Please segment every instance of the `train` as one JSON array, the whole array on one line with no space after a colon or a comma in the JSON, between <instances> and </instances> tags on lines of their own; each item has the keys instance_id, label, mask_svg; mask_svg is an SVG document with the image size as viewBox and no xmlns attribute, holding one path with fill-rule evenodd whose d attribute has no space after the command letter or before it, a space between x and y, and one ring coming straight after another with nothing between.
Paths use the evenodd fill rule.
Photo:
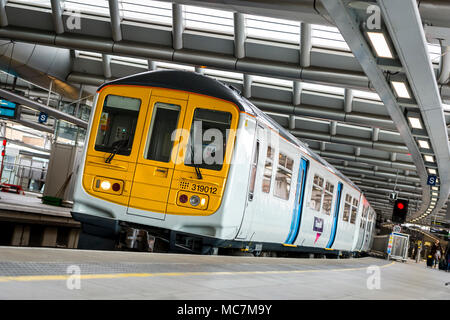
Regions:
<instances>
[{"instance_id":1,"label":"train","mask_svg":"<svg viewBox=\"0 0 450 320\"><path fill-rule=\"evenodd\" d=\"M199 73L175 70L159 70L136 74L105 83L98 88L87 132L82 162L77 168L72 215L81 225L78 247L86 249L123 249L156 252L179 252L201 254L218 254L230 252L245 252L256 255L270 256L296 254L343 255L356 256L368 251L374 236L376 213L360 190L352 181L315 153L283 127L241 95L235 87Z\"/></svg>"}]
</instances>

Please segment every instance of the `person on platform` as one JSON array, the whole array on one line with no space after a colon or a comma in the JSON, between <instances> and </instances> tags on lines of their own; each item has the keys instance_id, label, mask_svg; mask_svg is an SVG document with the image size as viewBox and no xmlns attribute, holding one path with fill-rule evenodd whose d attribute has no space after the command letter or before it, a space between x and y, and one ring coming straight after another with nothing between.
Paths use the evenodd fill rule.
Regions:
<instances>
[{"instance_id":1,"label":"person on platform","mask_svg":"<svg viewBox=\"0 0 450 320\"><path fill-rule=\"evenodd\" d=\"M435 246L433 246L435 250L434 249L434 254L432 251L433 259L434 259L433 264L433 268L437 268L439 267L439 263L441 259L442 253L442 249L440 245L439 241L436 241ZM433 252L433 249L432 250Z\"/></svg>"}]
</instances>

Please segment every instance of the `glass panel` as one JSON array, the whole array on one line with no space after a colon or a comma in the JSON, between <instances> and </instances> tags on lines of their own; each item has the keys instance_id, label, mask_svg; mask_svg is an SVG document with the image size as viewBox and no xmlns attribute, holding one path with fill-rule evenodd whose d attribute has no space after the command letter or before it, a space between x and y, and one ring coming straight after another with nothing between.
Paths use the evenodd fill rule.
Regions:
<instances>
[{"instance_id":1,"label":"glass panel","mask_svg":"<svg viewBox=\"0 0 450 320\"><path fill-rule=\"evenodd\" d=\"M121 15L122 13L124 19L137 21L144 22L148 22L171 25L172 23L172 4L158 1L146 0L121 0L120 3Z\"/></svg>"},{"instance_id":2,"label":"glass panel","mask_svg":"<svg viewBox=\"0 0 450 320\"><path fill-rule=\"evenodd\" d=\"M62 3L64 3L64 11L72 11L92 14L96 15L109 16L110 14L109 9L109 5L107 0L94 0L96 1L88 0L66 0Z\"/></svg>"},{"instance_id":3,"label":"glass panel","mask_svg":"<svg viewBox=\"0 0 450 320\"><path fill-rule=\"evenodd\" d=\"M323 180L324 182L323 178L319 177L321 176L315 175L314 177L314 181L313 183L320 187L323 187Z\"/></svg>"},{"instance_id":4,"label":"glass panel","mask_svg":"<svg viewBox=\"0 0 450 320\"><path fill-rule=\"evenodd\" d=\"M174 141L172 139L172 135L177 128L180 110L180 106L176 105L157 102L154 107L152 122L150 127L148 140L151 143L147 143L147 149L145 153L145 157L146 159L164 162L169 162L171 159L172 150Z\"/></svg>"},{"instance_id":5,"label":"glass panel","mask_svg":"<svg viewBox=\"0 0 450 320\"><path fill-rule=\"evenodd\" d=\"M352 207L351 221L349 221L353 224L355 224L357 212L357 207Z\"/></svg>"},{"instance_id":6,"label":"glass panel","mask_svg":"<svg viewBox=\"0 0 450 320\"><path fill-rule=\"evenodd\" d=\"M262 190L265 194L270 192L270 187L272 175L272 168L273 150L271 146L267 146L267 156L265 164L263 179L262 184Z\"/></svg>"},{"instance_id":7,"label":"glass panel","mask_svg":"<svg viewBox=\"0 0 450 320\"><path fill-rule=\"evenodd\" d=\"M331 213L332 202L333 198L333 194L326 192L324 194L324 199L323 203L322 212L328 215L332 214Z\"/></svg>"},{"instance_id":8,"label":"glass panel","mask_svg":"<svg viewBox=\"0 0 450 320\"><path fill-rule=\"evenodd\" d=\"M326 191L329 191L327 192L333 193L334 191L334 185L327 181L326 184Z\"/></svg>"},{"instance_id":9,"label":"glass panel","mask_svg":"<svg viewBox=\"0 0 450 320\"><path fill-rule=\"evenodd\" d=\"M346 196L346 200L344 200L350 204L352 203L352 199L351 195L347 194Z\"/></svg>"},{"instance_id":10,"label":"glass panel","mask_svg":"<svg viewBox=\"0 0 450 320\"><path fill-rule=\"evenodd\" d=\"M293 160L291 158L287 157L286 167L287 169L292 171L293 167Z\"/></svg>"},{"instance_id":11,"label":"glass panel","mask_svg":"<svg viewBox=\"0 0 450 320\"><path fill-rule=\"evenodd\" d=\"M285 167L286 165L286 155L285 155L281 153L279 153L279 166Z\"/></svg>"},{"instance_id":12,"label":"glass panel","mask_svg":"<svg viewBox=\"0 0 450 320\"><path fill-rule=\"evenodd\" d=\"M314 182L311 195L310 207L316 211L320 211L321 204L322 198L322 188L316 184L320 184L319 183L323 184L323 179L316 175L314 177Z\"/></svg>"},{"instance_id":13,"label":"glass panel","mask_svg":"<svg viewBox=\"0 0 450 320\"><path fill-rule=\"evenodd\" d=\"M285 200L289 199L290 188L291 182L291 173L288 172L280 167L279 167L277 171L275 182L274 193L275 196Z\"/></svg>"},{"instance_id":14,"label":"glass panel","mask_svg":"<svg viewBox=\"0 0 450 320\"><path fill-rule=\"evenodd\" d=\"M141 101L140 99L113 95L108 95L105 99L96 138L95 150L105 152L115 152L120 155L129 155L131 152Z\"/></svg>"},{"instance_id":15,"label":"glass panel","mask_svg":"<svg viewBox=\"0 0 450 320\"><path fill-rule=\"evenodd\" d=\"M300 22L296 21L292 21L283 19L272 18L260 16L250 15L246 15L246 26L247 36L253 38L264 39L297 44L300 40Z\"/></svg>"},{"instance_id":16,"label":"glass panel","mask_svg":"<svg viewBox=\"0 0 450 320\"><path fill-rule=\"evenodd\" d=\"M229 34L233 34L234 30L234 25L233 12L206 8L205 7L201 7L185 5L184 8L185 25L187 29L193 29L203 31L208 31Z\"/></svg>"},{"instance_id":17,"label":"glass panel","mask_svg":"<svg viewBox=\"0 0 450 320\"><path fill-rule=\"evenodd\" d=\"M250 201L253 200L254 191L256 178L257 166L259 154L259 141L257 141L256 145L255 154L254 152L253 162L251 168L251 174L249 190L249 199Z\"/></svg>"},{"instance_id":18,"label":"glass panel","mask_svg":"<svg viewBox=\"0 0 450 320\"><path fill-rule=\"evenodd\" d=\"M347 203L345 203L344 208L343 222L344 221L348 221L349 219L351 208L351 206Z\"/></svg>"},{"instance_id":19,"label":"glass panel","mask_svg":"<svg viewBox=\"0 0 450 320\"><path fill-rule=\"evenodd\" d=\"M188 166L193 166L195 165L200 168L204 168L218 171L222 169L226 148L227 135L230 128L232 115L228 112L197 108L194 113L191 129L187 153L186 152L185 165Z\"/></svg>"}]
</instances>

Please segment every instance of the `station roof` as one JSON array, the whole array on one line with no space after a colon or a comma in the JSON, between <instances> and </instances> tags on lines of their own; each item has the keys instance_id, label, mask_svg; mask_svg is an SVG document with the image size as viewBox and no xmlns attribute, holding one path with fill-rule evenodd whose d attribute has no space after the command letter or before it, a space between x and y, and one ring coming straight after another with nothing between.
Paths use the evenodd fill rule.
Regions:
<instances>
[{"instance_id":1,"label":"station roof","mask_svg":"<svg viewBox=\"0 0 450 320\"><path fill-rule=\"evenodd\" d=\"M450 87L448 83L450 72L450 55L448 51L450 6L443 1L438 9L431 0L421 1L417 11L420 15L414 17L412 7L396 12L401 22L409 21L409 27L418 29L417 36L402 37L394 20L387 12L387 1L379 1L383 34L394 54L394 60L377 57L364 30L360 25L352 36L344 26L353 23L352 16L362 21L372 1L335 1L342 12L330 10L329 1L278 1L276 7L265 1L205 1L185 0L163 1L112 1L66 0L63 6L52 6L53 1L10 0L1 10L0 47L0 63L3 69L40 85L32 88L42 94L42 87L48 87L50 79L58 79L54 89L63 96L76 96L80 85L91 94L104 82L149 70L190 70L212 77L239 89L246 98L357 184L378 212L389 219L393 208L387 196L395 189L400 198L410 198L411 214L408 219L417 221L444 220L448 192L450 163L444 161L448 151L447 125L450 121ZM399 99L389 80L406 83L412 99ZM419 115L423 130L416 131L408 122L408 117L401 118L396 110L402 114ZM429 169L435 170L439 180L435 190L426 185ZM435 85L431 89L414 79L432 79ZM11 83L13 78L0 76L2 83ZM429 69L417 70L415 65L427 65ZM405 50L411 45L421 50ZM346 15L347 21L338 20ZM368 50L356 51L363 46Z\"/></svg>"}]
</instances>

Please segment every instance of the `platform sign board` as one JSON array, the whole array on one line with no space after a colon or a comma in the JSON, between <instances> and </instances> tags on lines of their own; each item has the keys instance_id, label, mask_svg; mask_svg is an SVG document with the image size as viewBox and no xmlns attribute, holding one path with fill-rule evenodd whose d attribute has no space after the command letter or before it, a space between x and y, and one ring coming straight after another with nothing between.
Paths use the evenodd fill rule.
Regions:
<instances>
[{"instance_id":1,"label":"platform sign board","mask_svg":"<svg viewBox=\"0 0 450 320\"><path fill-rule=\"evenodd\" d=\"M435 175L429 175L427 181L427 185L434 186L436 184L437 176Z\"/></svg>"},{"instance_id":2,"label":"platform sign board","mask_svg":"<svg viewBox=\"0 0 450 320\"><path fill-rule=\"evenodd\" d=\"M45 112L40 112L38 119L38 122L41 123L46 123L48 118L48 114L44 113Z\"/></svg>"},{"instance_id":3,"label":"platform sign board","mask_svg":"<svg viewBox=\"0 0 450 320\"><path fill-rule=\"evenodd\" d=\"M16 119L17 113L17 105L14 103L4 99L0 99L0 118L12 119Z\"/></svg>"}]
</instances>

